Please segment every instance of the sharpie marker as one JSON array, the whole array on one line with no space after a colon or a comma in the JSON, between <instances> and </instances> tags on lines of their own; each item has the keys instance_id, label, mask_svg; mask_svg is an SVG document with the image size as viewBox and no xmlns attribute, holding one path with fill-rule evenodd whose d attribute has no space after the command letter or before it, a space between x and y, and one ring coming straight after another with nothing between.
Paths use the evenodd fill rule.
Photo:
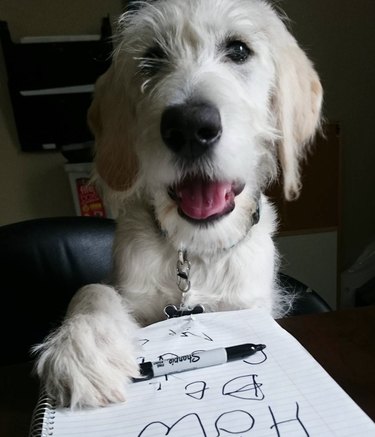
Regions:
<instances>
[{"instance_id":1,"label":"sharpie marker","mask_svg":"<svg viewBox=\"0 0 375 437\"><path fill-rule=\"evenodd\" d=\"M220 348L204 351L197 351L190 354L169 358L152 362L145 362L140 364L140 378L134 378L133 381L137 382L155 377L197 369L221 364L235 360L243 359L254 354L259 351L261 351L267 346L263 344L253 344L249 343L225 348Z\"/></svg>"}]
</instances>

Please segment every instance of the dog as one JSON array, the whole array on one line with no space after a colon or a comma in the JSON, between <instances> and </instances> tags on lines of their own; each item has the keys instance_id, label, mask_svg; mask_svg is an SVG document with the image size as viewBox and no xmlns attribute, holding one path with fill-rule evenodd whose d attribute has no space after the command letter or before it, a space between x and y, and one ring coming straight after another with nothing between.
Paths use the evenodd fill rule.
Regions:
<instances>
[{"instance_id":1,"label":"dog","mask_svg":"<svg viewBox=\"0 0 375 437\"><path fill-rule=\"evenodd\" d=\"M297 198L301 188L299 164L321 124L322 88L319 77L313 65L287 28L284 17L264 0L156 0L141 3L137 10L125 13L120 17L111 67L98 79L88 115L89 124L95 137L95 180L102 188L103 196L118 207L117 227L113 253L113 284L90 284L78 290L72 299L62 324L33 349L37 353L36 370L56 404L73 407L99 406L126 400L126 382L138 375L136 331L139 327L162 320L167 312L171 316L197 311L215 311L259 308L278 318L286 313L292 303L277 284L278 257L272 238L277 226L277 219L273 206L264 194L268 184L278 176L280 166L285 198L291 200Z\"/></svg>"}]
</instances>

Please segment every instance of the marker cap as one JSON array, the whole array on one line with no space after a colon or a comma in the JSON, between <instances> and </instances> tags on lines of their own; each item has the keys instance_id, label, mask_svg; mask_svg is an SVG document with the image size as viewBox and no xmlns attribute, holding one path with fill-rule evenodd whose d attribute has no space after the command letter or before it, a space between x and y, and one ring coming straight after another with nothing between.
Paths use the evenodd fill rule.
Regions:
<instances>
[{"instance_id":1,"label":"marker cap","mask_svg":"<svg viewBox=\"0 0 375 437\"><path fill-rule=\"evenodd\" d=\"M145 362L139 367L140 373L140 380L146 380L151 379L154 375L152 364L152 362Z\"/></svg>"}]
</instances>

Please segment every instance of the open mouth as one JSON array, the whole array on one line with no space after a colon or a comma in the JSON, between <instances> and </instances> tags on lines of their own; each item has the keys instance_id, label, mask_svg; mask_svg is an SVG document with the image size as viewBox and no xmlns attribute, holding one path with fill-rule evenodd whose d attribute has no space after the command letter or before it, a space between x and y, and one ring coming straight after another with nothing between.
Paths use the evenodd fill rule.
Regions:
<instances>
[{"instance_id":1,"label":"open mouth","mask_svg":"<svg viewBox=\"0 0 375 437\"><path fill-rule=\"evenodd\" d=\"M174 186L169 187L168 193L178 206L178 211L180 215L190 221L197 223L204 223L218 219L232 212L235 207L235 197L243 191L244 184L237 181L214 181L205 179L201 177L195 177L189 176L178 184Z\"/></svg>"}]
</instances>

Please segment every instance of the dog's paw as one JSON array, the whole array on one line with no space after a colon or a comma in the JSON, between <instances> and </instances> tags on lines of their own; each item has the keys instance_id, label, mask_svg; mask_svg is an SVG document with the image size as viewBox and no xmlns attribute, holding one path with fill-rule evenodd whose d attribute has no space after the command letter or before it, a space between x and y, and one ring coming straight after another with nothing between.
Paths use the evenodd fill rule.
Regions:
<instances>
[{"instance_id":1,"label":"dog's paw","mask_svg":"<svg viewBox=\"0 0 375 437\"><path fill-rule=\"evenodd\" d=\"M44 385L47 392L59 406L69 406L73 408L102 406L114 402L120 402L125 400L126 386L129 378L140 376L131 334L132 322L113 319L104 314L80 314L66 320L59 329L49 335L42 344L36 346L32 349L38 354L35 369Z\"/></svg>"}]
</instances>

